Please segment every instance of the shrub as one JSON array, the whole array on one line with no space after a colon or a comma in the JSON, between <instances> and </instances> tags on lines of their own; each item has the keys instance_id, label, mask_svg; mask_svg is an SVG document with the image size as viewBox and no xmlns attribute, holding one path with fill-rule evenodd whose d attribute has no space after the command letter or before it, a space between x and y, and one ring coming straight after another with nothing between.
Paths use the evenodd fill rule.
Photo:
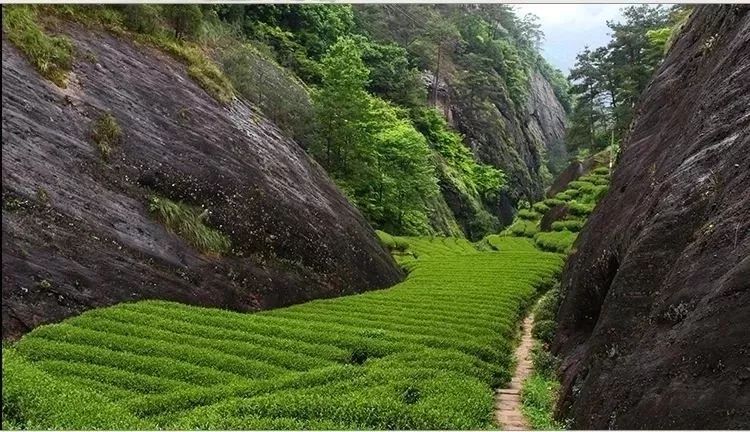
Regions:
<instances>
[{"instance_id":1,"label":"shrub","mask_svg":"<svg viewBox=\"0 0 750 432\"><path fill-rule=\"evenodd\" d=\"M522 209L520 210L519 210L517 214L518 218L526 220L538 220L541 216L540 214L532 210Z\"/></svg>"},{"instance_id":2,"label":"shrub","mask_svg":"<svg viewBox=\"0 0 750 432\"><path fill-rule=\"evenodd\" d=\"M23 429L47 429L51 428L72 430L85 429L151 429L149 424L138 419L121 407L109 401L102 395L67 383L40 370L13 349L2 349L2 394L3 428L12 427Z\"/></svg>"},{"instance_id":3,"label":"shrub","mask_svg":"<svg viewBox=\"0 0 750 432\"><path fill-rule=\"evenodd\" d=\"M549 320L555 320L560 301L559 282L556 286L548 291L542 296L534 309L534 319L542 321Z\"/></svg>"},{"instance_id":4,"label":"shrub","mask_svg":"<svg viewBox=\"0 0 750 432\"><path fill-rule=\"evenodd\" d=\"M595 169L591 172L595 175L603 176L607 176L611 173L610 172L609 168L605 167L599 167Z\"/></svg>"},{"instance_id":5,"label":"shrub","mask_svg":"<svg viewBox=\"0 0 750 432\"><path fill-rule=\"evenodd\" d=\"M561 205L565 203L565 201L555 198L548 198L543 201L543 202L548 208L552 208L556 206Z\"/></svg>"},{"instance_id":6,"label":"shrub","mask_svg":"<svg viewBox=\"0 0 750 432\"><path fill-rule=\"evenodd\" d=\"M550 207L546 205L547 204L543 202L539 202L537 203L536 203L532 206L533 210L534 210L539 213L542 214L546 213L549 209Z\"/></svg>"},{"instance_id":7,"label":"shrub","mask_svg":"<svg viewBox=\"0 0 750 432\"><path fill-rule=\"evenodd\" d=\"M206 225L205 220L209 213L207 209L201 211L186 204L159 197L152 196L149 201L149 211L172 231L186 240L200 251L207 253L224 254L230 250L231 243L228 237L222 233Z\"/></svg>"},{"instance_id":8,"label":"shrub","mask_svg":"<svg viewBox=\"0 0 750 432\"><path fill-rule=\"evenodd\" d=\"M595 205L591 204L578 203L574 201L568 204L569 213L573 215L581 217L586 217L594 210L594 206Z\"/></svg>"},{"instance_id":9,"label":"shrub","mask_svg":"<svg viewBox=\"0 0 750 432\"><path fill-rule=\"evenodd\" d=\"M585 224L585 221L576 219L566 220L553 222L551 226L552 230L557 231L561 231L566 230L572 232L579 232Z\"/></svg>"},{"instance_id":10,"label":"shrub","mask_svg":"<svg viewBox=\"0 0 750 432\"><path fill-rule=\"evenodd\" d=\"M552 320L535 320L532 330L532 336L538 340L545 343L551 343L554 338L556 329L556 322Z\"/></svg>"},{"instance_id":11,"label":"shrub","mask_svg":"<svg viewBox=\"0 0 750 432\"><path fill-rule=\"evenodd\" d=\"M525 239L513 239L502 252L481 252L465 239L430 237L403 239L420 257L412 259L415 270L403 283L387 289L250 314L158 301L143 301L92 310L54 325L40 327L24 336L15 346L20 360L54 380L24 380L18 370L3 359L4 425L42 429L84 429L113 427L127 429L325 428L330 429L478 429L491 427L492 387L507 383L511 376L513 339L522 308L535 296L537 286L558 274L563 261L559 255L538 251ZM378 233L384 242L397 241L392 236ZM23 405L23 415L13 415ZM56 385L65 382L64 392Z\"/></svg>"},{"instance_id":12,"label":"shrub","mask_svg":"<svg viewBox=\"0 0 750 432\"><path fill-rule=\"evenodd\" d=\"M570 188L566 191L572 198L578 195L575 191L572 195L570 192L571 189L576 190L581 194L587 194L592 193L595 187L593 183L586 181L573 181L569 183L568 188Z\"/></svg>"},{"instance_id":13,"label":"shrub","mask_svg":"<svg viewBox=\"0 0 750 432\"><path fill-rule=\"evenodd\" d=\"M574 189L571 188L566 190L565 193L569 198L569 200L578 197L581 193L581 191Z\"/></svg>"},{"instance_id":14,"label":"shrub","mask_svg":"<svg viewBox=\"0 0 750 432\"><path fill-rule=\"evenodd\" d=\"M35 6L25 5L3 5L3 32L7 37L26 57L33 66L38 70L40 74L60 87L66 87L67 75L72 66L73 54L73 46L68 38L60 36L48 36L37 22L37 14Z\"/></svg>"},{"instance_id":15,"label":"shrub","mask_svg":"<svg viewBox=\"0 0 750 432\"><path fill-rule=\"evenodd\" d=\"M596 202L597 201L598 201L605 196L609 189L609 185L602 185L600 186L596 186L593 192L594 197Z\"/></svg>"},{"instance_id":16,"label":"shrub","mask_svg":"<svg viewBox=\"0 0 750 432\"><path fill-rule=\"evenodd\" d=\"M531 428L535 430L560 430L564 429L563 425L554 420L554 410L560 385L557 381L535 373L524 382L521 394L522 402L522 412L529 421Z\"/></svg>"},{"instance_id":17,"label":"shrub","mask_svg":"<svg viewBox=\"0 0 750 432\"><path fill-rule=\"evenodd\" d=\"M593 178L591 182L595 184L597 186L608 186L610 182L609 178L597 176Z\"/></svg>"},{"instance_id":18,"label":"shrub","mask_svg":"<svg viewBox=\"0 0 750 432\"><path fill-rule=\"evenodd\" d=\"M382 244L391 251L401 252L405 251L409 248L409 244L407 240L401 237L393 236L385 232L380 230L375 230Z\"/></svg>"},{"instance_id":19,"label":"shrub","mask_svg":"<svg viewBox=\"0 0 750 432\"><path fill-rule=\"evenodd\" d=\"M559 360L549 352L546 346L538 342L532 347L531 354L534 372L523 384L521 394L523 415L528 419L532 429L563 429L562 425L554 420L554 410L560 385L556 378L556 372L559 367Z\"/></svg>"},{"instance_id":20,"label":"shrub","mask_svg":"<svg viewBox=\"0 0 750 432\"><path fill-rule=\"evenodd\" d=\"M577 236L577 233L573 233L569 231L555 231L551 232L540 232L534 235L534 240L538 247L543 250L561 253L568 253L571 249L574 242Z\"/></svg>"},{"instance_id":21,"label":"shrub","mask_svg":"<svg viewBox=\"0 0 750 432\"><path fill-rule=\"evenodd\" d=\"M556 374L560 364L560 360L549 351L546 346L540 343L535 343L531 351L531 355L534 371L544 377L554 377Z\"/></svg>"},{"instance_id":22,"label":"shrub","mask_svg":"<svg viewBox=\"0 0 750 432\"><path fill-rule=\"evenodd\" d=\"M526 220L522 219L518 219L506 230L510 233L517 236L532 237L539 231L536 221Z\"/></svg>"},{"instance_id":23,"label":"shrub","mask_svg":"<svg viewBox=\"0 0 750 432\"><path fill-rule=\"evenodd\" d=\"M92 131L92 138L99 149L102 157L104 160L108 160L114 148L120 141L122 135L122 131L114 116L110 113L106 113L97 120Z\"/></svg>"},{"instance_id":24,"label":"shrub","mask_svg":"<svg viewBox=\"0 0 750 432\"><path fill-rule=\"evenodd\" d=\"M555 195L555 199L565 202L566 202L572 199L572 196L566 191L564 192L560 192Z\"/></svg>"}]
</instances>

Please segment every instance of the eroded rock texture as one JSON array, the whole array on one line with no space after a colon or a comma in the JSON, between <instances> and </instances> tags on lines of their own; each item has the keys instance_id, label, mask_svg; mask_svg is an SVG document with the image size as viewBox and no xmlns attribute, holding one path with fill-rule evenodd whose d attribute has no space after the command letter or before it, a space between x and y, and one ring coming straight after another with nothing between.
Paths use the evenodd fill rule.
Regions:
<instances>
[{"instance_id":1,"label":"eroded rock texture","mask_svg":"<svg viewBox=\"0 0 750 432\"><path fill-rule=\"evenodd\" d=\"M158 52L108 35L74 27L67 29L78 53L67 89L61 89L42 78L4 37L2 43L2 174L3 196L2 229L2 337L15 337L40 324L55 321L93 307L146 298L167 299L200 305L253 310L389 286L402 278L390 255L381 247L365 220L346 200L325 173L296 143L282 136L278 129L241 101L222 107L190 79L184 65ZM207 223L231 237L235 253L225 257L204 256L149 215L147 197L153 193L210 209ZM122 139L107 163L102 159L91 137L94 122L107 112L113 114L123 131Z\"/></svg>"},{"instance_id":2,"label":"eroded rock texture","mask_svg":"<svg viewBox=\"0 0 750 432\"><path fill-rule=\"evenodd\" d=\"M517 108L505 91L497 91L483 99L483 103L478 105L471 95L463 95L459 90L454 100L454 121L458 130L464 135L467 143L479 160L502 169L507 176L508 188L492 209L505 225L511 222L515 212L514 207L518 200L524 199L531 202L541 199L549 176L545 159L550 153L564 158L565 148L563 140L565 129L565 111L556 98L550 85L539 73L534 73L530 82L529 97L524 107Z\"/></svg>"},{"instance_id":3,"label":"eroded rock texture","mask_svg":"<svg viewBox=\"0 0 750 432\"><path fill-rule=\"evenodd\" d=\"M560 327L552 350L563 357L560 417L572 419L574 428L724 429L750 427L750 175L750 10L746 5L698 6L640 101L640 109L613 176L610 192L599 204L579 238L562 278L564 298L559 314Z\"/></svg>"}]
</instances>

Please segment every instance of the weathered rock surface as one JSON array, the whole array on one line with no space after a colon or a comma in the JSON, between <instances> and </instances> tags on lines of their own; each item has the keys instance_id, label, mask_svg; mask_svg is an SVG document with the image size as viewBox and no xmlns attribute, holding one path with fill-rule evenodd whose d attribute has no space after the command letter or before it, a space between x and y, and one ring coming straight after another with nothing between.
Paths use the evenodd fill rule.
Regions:
<instances>
[{"instance_id":1,"label":"weathered rock surface","mask_svg":"<svg viewBox=\"0 0 750 432\"><path fill-rule=\"evenodd\" d=\"M40 324L55 321L93 307L146 298L156 298L242 310L253 310L389 286L403 276L361 215L346 200L325 173L302 149L242 101L222 107L189 78L184 65L158 52L108 35L71 26L68 30L78 53L67 89L61 89L40 77L5 37L2 42L2 174L3 196L2 229L2 337L15 337ZM149 216L147 199L150 192L210 209L207 223L231 237L234 252L227 257L205 256ZM106 112L113 114L124 133L109 162L103 161L91 138L93 123Z\"/></svg>"},{"instance_id":2,"label":"weathered rock surface","mask_svg":"<svg viewBox=\"0 0 750 432\"><path fill-rule=\"evenodd\" d=\"M533 201L541 199L550 174L546 163L551 160L558 166L565 165L568 156L564 141L566 112L555 95L551 85L538 71L531 75L528 99L523 107L517 108L503 89L499 89L483 99L481 110L476 107L475 95L463 95L459 90L440 80L436 101L433 96L434 76L428 73L422 75L432 104L436 104L450 124L464 135L466 143L479 161L502 169L508 178L508 189L499 195L495 202L482 203L485 210L498 219L501 225L510 224L514 218L517 202L522 199ZM467 199L449 188L440 187L446 200L466 235L473 239L476 233L480 238L487 232L471 228L478 223L477 211L470 206Z\"/></svg>"},{"instance_id":3,"label":"weathered rock surface","mask_svg":"<svg viewBox=\"0 0 750 432\"><path fill-rule=\"evenodd\" d=\"M725 429L750 427L750 219L750 9L747 5L698 6L640 101L638 114L614 172L609 194L601 201L579 237L563 275L562 289L564 296L558 315L560 323L553 351L562 356L562 396L559 408L560 418L572 418L574 428Z\"/></svg>"},{"instance_id":4,"label":"weathered rock surface","mask_svg":"<svg viewBox=\"0 0 750 432\"><path fill-rule=\"evenodd\" d=\"M565 111L555 96L551 86L538 72L532 75L528 102L519 110L504 91L493 92L480 110L473 106L476 102L469 98L464 98L460 93L453 97L454 110L453 117L456 127L465 137L467 143L479 160L502 169L506 174L508 181L508 190L499 200L496 210L502 211L497 216L506 224L511 222L515 212L513 207L518 200L524 199L531 202L541 199L550 174L546 165L545 158L550 152L562 157L559 153L564 152ZM509 201L513 206L500 205Z\"/></svg>"},{"instance_id":5,"label":"weathered rock surface","mask_svg":"<svg viewBox=\"0 0 750 432\"><path fill-rule=\"evenodd\" d=\"M546 151L546 157L551 165L560 169L565 166L568 159L568 151L565 143L566 119L566 114L562 105L555 95L552 86L540 72L536 72L531 76L529 96L526 110L528 114L527 121L528 127L532 134L536 136L536 140L542 142Z\"/></svg>"}]
</instances>

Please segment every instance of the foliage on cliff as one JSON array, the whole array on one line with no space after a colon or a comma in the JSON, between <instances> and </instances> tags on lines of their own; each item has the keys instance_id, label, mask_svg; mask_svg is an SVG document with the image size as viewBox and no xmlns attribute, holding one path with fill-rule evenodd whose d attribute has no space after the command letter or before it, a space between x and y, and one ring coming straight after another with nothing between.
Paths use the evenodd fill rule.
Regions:
<instances>
[{"instance_id":1,"label":"foliage on cliff","mask_svg":"<svg viewBox=\"0 0 750 432\"><path fill-rule=\"evenodd\" d=\"M434 198L439 190L456 192L460 205L451 200L449 219L457 219L456 212L464 213L463 232L477 238L499 227L498 218L489 211L506 182L505 164L494 160L487 166L466 146L468 142L430 109L423 73L430 71L437 81L451 80L461 98L488 118L499 114L486 105L496 92L520 111L527 101L531 74L540 72L551 82L556 94L565 103L565 80L540 57L537 48L541 35L534 18L517 18L509 6L485 5L475 7L424 5L405 6L387 5L354 7L347 5L151 5L65 6L9 8L11 18L21 17L22 30L11 32L20 46L30 34L51 48L41 53L54 54L65 40L36 29L35 13L96 25L161 49L186 63L192 77L223 104L238 95L252 102L319 161L375 227L401 234L450 233L434 224L436 213L444 213L446 197ZM54 74L58 82L64 74L65 64Z\"/></svg>"}]
</instances>

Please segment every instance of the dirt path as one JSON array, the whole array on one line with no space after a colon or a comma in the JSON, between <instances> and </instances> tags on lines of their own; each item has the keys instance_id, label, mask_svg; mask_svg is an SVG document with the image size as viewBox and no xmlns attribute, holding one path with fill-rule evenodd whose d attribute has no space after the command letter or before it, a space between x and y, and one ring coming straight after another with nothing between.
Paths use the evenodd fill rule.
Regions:
<instances>
[{"instance_id":1,"label":"dirt path","mask_svg":"<svg viewBox=\"0 0 750 432\"><path fill-rule=\"evenodd\" d=\"M528 430L530 427L522 413L521 408L521 389L523 382L532 372L532 362L530 356L530 352L533 342L531 332L533 321L533 315L529 314L524 320L522 326L522 337L520 343L515 352L515 355L518 360L517 366L510 383L507 388L497 389L495 395L495 422L504 430Z\"/></svg>"}]
</instances>

